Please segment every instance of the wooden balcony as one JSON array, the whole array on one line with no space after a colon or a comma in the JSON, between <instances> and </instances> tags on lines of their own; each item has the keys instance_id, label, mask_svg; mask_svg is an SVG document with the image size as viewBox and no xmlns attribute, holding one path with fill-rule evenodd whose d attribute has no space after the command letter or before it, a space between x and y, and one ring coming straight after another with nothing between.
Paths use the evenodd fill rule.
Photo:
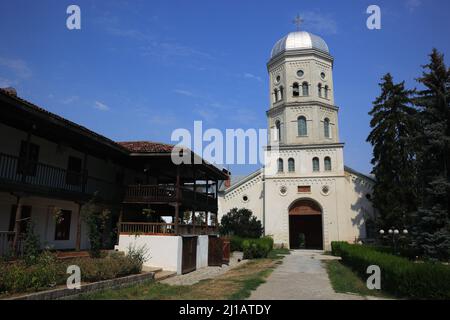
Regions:
<instances>
[{"instance_id":1,"label":"wooden balcony","mask_svg":"<svg viewBox=\"0 0 450 320\"><path fill-rule=\"evenodd\" d=\"M178 198L177 196L176 185L131 185L126 187L123 203L148 204L155 204L178 203L190 206L195 205L199 210L200 208L212 211L217 211L217 199L214 193L195 192L191 189L187 187L180 187L179 189Z\"/></svg>"},{"instance_id":2,"label":"wooden balcony","mask_svg":"<svg viewBox=\"0 0 450 320\"><path fill-rule=\"evenodd\" d=\"M145 223L127 222L123 222L119 224L119 233L125 235L162 235L171 236L176 235L175 231L176 227L175 223ZM209 235L218 234L218 228L215 226L202 225L182 224L178 224L178 235Z\"/></svg>"},{"instance_id":3,"label":"wooden balcony","mask_svg":"<svg viewBox=\"0 0 450 320\"><path fill-rule=\"evenodd\" d=\"M73 199L78 199L80 198L89 199L95 192L104 200L120 202L122 195L123 189L117 184L93 177L87 175L87 173L72 172L64 169L38 162L30 162L16 156L0 153L0 187L9 191L21 191L40 194L55 197Z\"/></svg>"}]
</instances>

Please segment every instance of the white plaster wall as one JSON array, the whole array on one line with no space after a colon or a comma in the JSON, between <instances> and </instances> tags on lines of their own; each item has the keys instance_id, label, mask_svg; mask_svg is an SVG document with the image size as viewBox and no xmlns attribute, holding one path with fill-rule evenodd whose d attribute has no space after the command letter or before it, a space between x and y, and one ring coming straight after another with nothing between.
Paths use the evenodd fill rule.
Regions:
<instances>
[{"instance_id":1,"label":"white plaster wall","mask_svg":"<svg viewBox=\"0 0 450 320\"><path fill-rule=\"evenodd\" d=\"M45 139L32 135L30 141L35 144L39 145L39 162L67 170L69 156L76 157L84 161L84 154L68 146L60 145ZM20 152L21 141L27 139L27 133L23 131L1 124L0 125L0 138L1 152L15 156L18 156ZM88 155L87 160L87 168L89 176L104 180L111 182L115 182L116 173L120 171L120 167L111 161L106 159L101 159ZM96 186L93 184L92 188Z\"/></svg>"},{"instance_id":2,"label":"white plaster wall","mask_svg":"<svg viewBox=\"0 0 450 320\"><path fill-rule=\"evenodd\" d=\"M144 247L149 251L149 259L143 264L147 266L163 268L164 270L175 271L179 274L181 274L182 260L182 236L167 236L145 235L119 235L119 244L117 247L118 251L127 252L130 245L137 248Z\"/></svg>"},{"instance_id":3,"label":"white plaster wall","mask_svg":"<svg viewBox=\"0 0 450 320\"><path fill-rule=\"evenodd\" d=\"M23 197L21 200L22 205L31 206L31 218L35 225L35 233L39 236L42 248L47 247L53 249L71 249L75 248L76 241L77 223L79 216L78 204L68 201L39 197ZM70 235L69 240L55 240L55 232L56 222L54 212L59 209L71 211ZM11 207L17 202L16 198L5 192L0 192L0 231L7 231L9 226L10 220ZM85 249L89 248L89 240L87 234L87 227L82 222L81 231L81 249Z\"/></svg>"},{"instance_id":4,"label":"white plaster wall","mask_svg":"<svg viewBox=\"0 0 450 320\"><path fill-rule=\"evenodd\" d=\"M197 269L207 267L208 265L208 252L209 240L209 236L205 235L199 235L197 239L197 250L196 263L196 267Z\"/></svg>"},{"instance_id":5,"label":"white plaster wall","mask_svg":"<svg viewBox=\"0 0 450 320\"><path fill-rule=\"evenodd\" d=\"M262 176L263 175L259 174L252 179L244 183L240 186L227 193L223 196L219 197L219 222L223 215L224 215L234 208L238 208L239 209L244 208L248 209L252 211L254 216L262 222L263 218L263 201ZM248 201L244 201L244 195L248 197Z\"/></svg>"}]
</instances>

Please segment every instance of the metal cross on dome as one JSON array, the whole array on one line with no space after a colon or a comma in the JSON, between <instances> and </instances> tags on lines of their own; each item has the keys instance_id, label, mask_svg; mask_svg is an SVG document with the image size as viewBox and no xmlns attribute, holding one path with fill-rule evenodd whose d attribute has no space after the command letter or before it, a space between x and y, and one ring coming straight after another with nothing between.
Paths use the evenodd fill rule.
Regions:
<instances>
[{"instance_id":1,"label":"metal cross on dome","mask_svg":"<svg viewBox=\"0 0 450 320\"><path fill-rule=\"evenodd\" d=\"M300 16L298 13L296 17L293 21L293 22L297 27L297 31L301 30L300 29L300 26L304 21Z\"/></svg>"}]
</instances>

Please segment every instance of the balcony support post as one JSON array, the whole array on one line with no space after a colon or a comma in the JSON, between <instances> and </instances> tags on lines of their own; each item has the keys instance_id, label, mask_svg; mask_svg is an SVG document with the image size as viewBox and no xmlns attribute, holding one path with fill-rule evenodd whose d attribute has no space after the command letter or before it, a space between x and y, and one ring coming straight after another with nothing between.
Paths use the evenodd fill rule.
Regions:
<instances>
[{"instance_id":1,"label":"balcony support post","mask_svg":"<svg viewBox=\"0 0 450 320\"><path fill-rule=\"evenodd\" d=\"M175 213L175 234L178 235L179 235L179 214L180 194L180 165L177 165L176 180L176 194Z\"/></svg>"},{"instance_id":2,"label":"balcony support post","mask_svg":"<svg viewBox=\"0 0 450 320\"><path fill-rule=\"evenodd\" d=\"M78 212L76 228L76 242L75 249L76 251L80 251L81 249L81 224L82 216L81 218L82 210L82 203L78 203Z\"/></svg>"},{"instance_id":3,"label":"balcony support post","mask_svg":"<svg viewBox=\"0 0 450 320\"><path fill-rule=\"evenodd\" d=\"M14 233L13 246L13 250L14 254L16 252L20 234L21 230L20 231L21 223L21 206L22 208L21 197L17 195L16 210L15 216Z\"/></svg>"}]
</instances>

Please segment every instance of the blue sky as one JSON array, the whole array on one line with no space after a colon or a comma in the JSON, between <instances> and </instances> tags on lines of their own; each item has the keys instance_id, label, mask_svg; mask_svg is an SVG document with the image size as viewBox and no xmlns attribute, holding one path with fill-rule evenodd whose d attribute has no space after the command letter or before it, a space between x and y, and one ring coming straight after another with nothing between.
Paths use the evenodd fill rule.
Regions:
<instances>
[{"instance_id":1,"label":"blue sky","mask_svg":"<svg viewBox=\"0 0 450 320\"><path fill-rule=\"evenodd\" d=\"M177 128L192 128L194 120L202 120L204 128L266 128L266 111L269 105L266 64L273 44L287 33L295 30L292 20L298 12L306 19L301 29L318 34L326 40L335 59L334 79L336 104L340 107L340 138L345 144L345 161L348 166L366 173L370 172L371 147L365 141L369 131L368 111L379 92L378 83L383 74L390 71L397 81L405 80L410 87L416 86L414 79L420 75L420 66L427 62L427 56L435 46L448 56L450 21L447 17L450 5L447 0L349 1L286 1L242 0L212 1L208 0L184 1L62 1L1 0L0 27L2 34L0 49L0 87L11 86L16 87L20 96L115 140L147 140L170 142L171 132ZM371 31L366 28L366 8L371 4L380 5L382 12L382 30ZM71 3L81 6L82 30L70 31L66 28L66 9ZM246 174L258 166L230 166L234 174Z\"/></svg>"}]
</instances>

